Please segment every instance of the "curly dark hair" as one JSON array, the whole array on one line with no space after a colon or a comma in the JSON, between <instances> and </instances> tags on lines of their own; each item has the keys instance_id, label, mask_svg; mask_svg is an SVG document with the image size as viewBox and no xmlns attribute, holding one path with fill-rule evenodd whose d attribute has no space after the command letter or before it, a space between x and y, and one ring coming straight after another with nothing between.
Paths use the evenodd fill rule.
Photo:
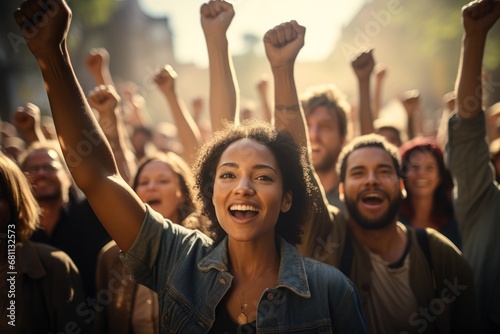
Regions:
<instances>
[{"instance_id":1,"label":"curly dark hair","mask_svg":"<svg viewBox=\"0 0 500 334\"><path fill-rule=\"evenodd\" d=\"M222 228L217 218L212 200L216 169L221 156L230 144L244 138L252 139L266 146L276 158L283 181L283 192L290 192L292 196L292 204L289 211L285 213L281 212L276 225L276 234L292 244L297 244L301 243L302 226L308 218L313 207L312 198L312 192L313 186L310 179L309 166L306 159L305 151L298 146L288 132L275 130L269 123L255 120L246 120L238 126L227 124L224 129L214 134L211 140L200 149L198 158L194 167L198 200L202 203L202 210L212 223L211 228L216 245L228 234Z\"/></svg>"}]
</instances>

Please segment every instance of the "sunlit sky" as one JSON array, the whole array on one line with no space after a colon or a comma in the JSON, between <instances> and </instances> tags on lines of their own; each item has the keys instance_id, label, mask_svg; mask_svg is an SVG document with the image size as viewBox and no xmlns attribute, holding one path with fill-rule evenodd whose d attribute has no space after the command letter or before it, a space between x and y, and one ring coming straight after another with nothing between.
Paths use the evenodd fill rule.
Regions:
<instances>
[{"instance_id":1,"label":"sunlit sky","mask_svg":"<svg viewBox=\"0 0 500 334\"><path fill-rule=\"evenodd\" d=\"M260 40L267 30L280 23L294 19L300 24L306 27L305 45L299 55L298 61L307 61L320 60L327 56L332 50L341 33L342 26L346 25L367 0L274 0L227 0L234 5L236 14L228 31L228 38L230 45L230 50L233 55L245 52L244 33L250 33L256 35ZM177 61L184 63L192 62L205 67L208 62L204 37L201 27L199 10L204 1L198 0L139 0L140 5L147 14L154 17L168 16L173 35L174 50ZM257 52L261 53L265 52L261 41L257 45Z\"/></svg>"}]
</instances>

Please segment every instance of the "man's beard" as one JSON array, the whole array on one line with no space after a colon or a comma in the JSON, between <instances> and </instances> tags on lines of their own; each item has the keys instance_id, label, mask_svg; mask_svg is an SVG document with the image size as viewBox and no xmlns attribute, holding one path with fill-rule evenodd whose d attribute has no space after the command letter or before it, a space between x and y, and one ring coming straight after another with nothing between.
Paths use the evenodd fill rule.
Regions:
<instances>
[{"instance_id":1,"label":"man's beard","mask_svg":"<svg viewBox=\"0 0 500 334\"><path fill-rule=\"evenodd\" d=\"M41 203L42 202L49 202L59 200L62 198L62 193L60 189L56 191L55 192L41 195L35 194L35 199L36 197L37 202Z\"/></svg>"},{"instance_id":2,"label":"man's beard","mask_svg":"<svg viewBox=\"0 0 500 334\"><path fill-rule=\"evenodd\" d=\"M345 193L345 204L350 217L357 224L362 228L368 230L378 230L383 229L388 226L396 220L399 210L402 199L402 197L398 196L390 201L389 206L385 214L381 216L376 219L372 219L368 218L361 213L357 206L357 200L352 200Z\"/></svg>"}]
</instances>

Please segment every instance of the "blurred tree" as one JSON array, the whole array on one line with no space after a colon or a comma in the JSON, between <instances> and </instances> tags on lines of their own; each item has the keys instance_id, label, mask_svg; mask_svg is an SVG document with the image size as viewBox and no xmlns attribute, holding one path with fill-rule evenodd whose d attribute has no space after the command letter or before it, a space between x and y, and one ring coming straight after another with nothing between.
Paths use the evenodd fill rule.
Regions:
<instances>
[{"instance_id":1,"label":"blurred tree","mask_svg":"<svg viewBox=\"0 0 500 334\"><path fill-rule=\"evenodd\" d=\"M19 28L13 18L13 13L22 1L12 1L0 1L0 38L0 119L9 121L10 115L17 104L22 103L29 99L39 103L38 99L46 98L40 94L37 88L43 85L34 59L27 48ZM73 13L73 21L68 41L69 52L78 47L79 42L87 29L104 24L108 21L120 0L92 0L78 1L67 1Z\"/></svg>"},{"instance_id":2,"label":"blurred tree","mask_svg":"<svg viewBox=\"0 0 500 334\"><path fill-rule=\"evenodd\" d=\"M462 34L461 15L461 8L470 2L466 0L443 0L439 1L427 0L419 1L401 1L401 10L398 15L394 15L392 23L406 38L405 47L411 48L413 53L418 55L430 65L429 70L442 74L436 79L440 81L436 86L453 88L458 66ZM500 24L496 24L489 33L484 58L484 70L490 74L490 81L491 85L488 92L492 101L500 101L500 56Z\"/></svg>"},{"instance_id":3,"label":"blurred tree","mask_svg":"<svg viewBox=\"0 0 500 334\"><path fill-rule=\"evenodd\" d=\"M418 50L419 54L429 59L433 59L435 57L458 58L461 38L462 34L461 17L461 7L470 2L466 0L444 0L438 1L427 0L423 1L403 1L401 5L402 10L400 14L394 16L394 23L397 28L403 30L408 39L413 42L408 43ZM500 68L500 30L500 24L496 24L489 33L484 61L484 67L488 70L494 70ZM456 65L452 68L456 69Z\"/></svg>"},{"instance_id":4,"label":"blurred tree","mask_svg":"<svg viewBox=\"0 0 500 334\"><path fill-rule=\"evenodd\" d=\"M246 33L243 35L243 39L245 43L247 52L254 52L256 47L258 46L261 41L261 38L255 34L253 33Z\"/></svg>"}]
</instances>

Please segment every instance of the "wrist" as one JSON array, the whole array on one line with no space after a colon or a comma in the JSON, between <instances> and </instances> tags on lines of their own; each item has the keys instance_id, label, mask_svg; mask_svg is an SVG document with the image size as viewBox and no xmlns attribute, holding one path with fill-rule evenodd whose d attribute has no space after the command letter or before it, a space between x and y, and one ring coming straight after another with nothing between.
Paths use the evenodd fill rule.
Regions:
<instances>
[{"instance_id":1,"label":"wrist","mask_svg":"<svg viewBox=\"0 0 500 334\"><path fill-rule=\"evenodd\" d=\"M472 44L476 45L479 44L485 44L487 37L487 33L480 31L468 31L470 32L465 31L463 34L463 43Z\"/></svg>"},{"instance_id":2,"label":"wrist","mask_svg":"<svg viewBox=\"0 0 500 334\"><path fill-rule=\"evenodd\" d=\"M365 84L363 85L369 84L370 80L370 76L358 76L358 80L359 84Z\"/></svg>"},{"instance_id":3,"label":"wrist","mask_svg":"<svg viewBox=\"0 0 500 334\"><path fill-rule=\"evenodd\" d=\"M292 61L285 61L275 64L271 64L271 69L274 75L279 74L287 74L294 71L294 60L290 60Z\"/></svg>"},{"instance_id":4,"label":"wrist","mask_svg":"<svg viewBox=\"0 0 500 334\"><path fill-rule=\"evenodd\" d=\"M228 42L227 37L225 32L204 32L206 42L209 46L212 43L216 43L217 45L222 44L228 44Z\"/></svg>"},{"instance_id":5,"label":"wrist","mask_svg":"<svg viewBox=\"0 0 500 334\"><path fill-rule=\"evenodd\" d=\"M45 64L47 60L54 59L66 58L66 54L63 51L60 46L49 46L47 47L43 47L45 48L39 50L33 51L32 52L38 62L45 62Z\"/></svg>"}]
</instances>

